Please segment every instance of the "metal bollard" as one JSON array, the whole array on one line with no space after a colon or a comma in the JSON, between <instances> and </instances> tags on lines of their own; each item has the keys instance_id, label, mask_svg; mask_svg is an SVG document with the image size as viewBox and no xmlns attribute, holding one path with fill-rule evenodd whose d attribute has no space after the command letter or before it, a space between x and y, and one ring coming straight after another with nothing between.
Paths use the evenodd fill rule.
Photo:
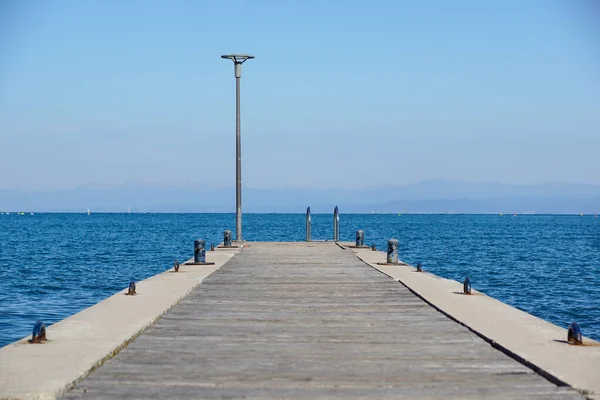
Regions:
<instances>
[{"instance_id":1,"label":"metal bollard","mask_svg":"<svg viewBox=\"0 0 600 400\"><path fill-rule=\"evenodd\" d=\"M390 239L389 241L388 239L387 258L387 263L392 264L397 264L398 262L398 248L399 244L398 240L394 239Z\"/></svg>"},{"instance_id":2,"label":"metal bollard","mask_svg":"<svg viewBox=\"0 0 600 400\"><path fill-rule=\"evenodd\" d=\"M371 250L374 251L376 251L376 245L373 243L371 246Z\"/></svg>"},{"instance_id":3,"label":"metal bollard","mask_svg":"<svg viewBox=\"0 0 600 400\"><path fill-rule=\"evenodd\" d=\"M215 248L214 243L211 243L211 246L210 251L215 251Z\"/></svg>"},{"instance_id":4,"label":"metal bollard","mask_svg":"<svg viewBox=\"0 0 600 400\"><path fill-rule=\"evenodd\" d=\"M582 334L579 326L576 322L572 322L569 327L568 330L568 343L570 344L579 345L583 345Z\"/></svg>"},{"instance_id":5,"label":"metal bollard","mask_svg":"<svg viewBox=\"0 0 600 400\"><path fill-rule=\"evenodd\" d=\"M463 293L466 295L470 295L471 293L471 281L469 277L466 277L463 284Z\"/></svg>"},{"instance_id":6,"label":"metal bollard","mask_svg":"<svg viewBox=\"0 0 600 400\"><path fill-rule=\"evenodd\" d=\"M175 260L174 263L174 271L177 272L179 271L180 265L179 261L177 260Z\"/></svg>"},{"instance_id":7,"label":"metal bollard","mask_svg":"<svg viewBox=\"0 0 600 400\"><path fill-rule=\"evenodd\" d=\"M339 213L338 206L335 206L334 211L334 241L337 242L339 241Z\"/></svg>"},{"instance_id":8,"label":"metal bollard","mask_svg":"<svg viewBox=\"0 0 600 400\"><path fill-rule=\"evenodd\" d=\"M225 230L224 233L224 241L223 246L226 247L231 247L232 245L232 234L230 230Z\"/></svg>"},{"instance_id":9,"label":"metal bollard","mask_svg":"<svg viewBox=\"0 0 600 400\"><path fill-rule=\"evenodd\" d=\"M421 261L418 261L416 265L416 270L417 272L421 272L423 271L422 266L422 265Z\"/></svg>"},{"instance_id":10,"label":"metal bollard","mask_svg":"<svg viewBox=\"0 0 600 400\"><path fill-rule=\"evenodd\" d=\"M41 320L38 320L34 325L32 333L32 339L28 342L33 343L40 343L47 340L46 337L45 325L44 324Z\"/></svg>"},{"instance_id":11,"label":"metal bollard","mask_svg":"<svg viewBox=\"0 0 600 400\"><path fill-rule=\"evenodd\" d=\"M134 280L132 279L129 284L128 289L127 295L135 295L136 293L136 285Z\"/></svg>"},{"instance_id":12,"label":"metal bollard","mask_svg":"<svg viewBox=\"0 0 600 400\"><path fill-rule=\"evenodd\" d=\"M206 261L205 244L205 240L199 239L198 239L194 241L194 262L197 263L203 263Z\"/></svg>"},{"instance_id":13,"label":"metal bollard","mask_svg":"<svg viewBox=\"0 0 600 400\"><path fill-rule=\"evenodd\" d=\"M309 242L311 241L311 212L310 207L307 207L306 216L306 241Z\"/></svg>"},{"instance_id":14,"label":"metal bollard","mask_svg":"<svg viewBox=\"0 0 600 400\"><path fill-rule=\"evenodd\" d=\"M364 231L362 230L357 230L356 233L356 247L364 247Z\"/></svg>"}]
</instances>

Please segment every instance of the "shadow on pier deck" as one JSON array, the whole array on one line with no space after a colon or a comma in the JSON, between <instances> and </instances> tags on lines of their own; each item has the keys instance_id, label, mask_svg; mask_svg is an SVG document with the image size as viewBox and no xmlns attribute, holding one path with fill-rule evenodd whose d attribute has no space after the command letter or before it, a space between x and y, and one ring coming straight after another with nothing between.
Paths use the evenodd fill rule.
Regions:
<instances>
[{"instance_id":1,"label":"shadow on pier deck","mask_svg":"<svg viewBox=\"0 0 600 400\"><path fill-rule=\"evenodd\" d=\"M134 341L64 395L66 399L85 398L280 398L404 398L569 399L582 398L574 389L558 387L489 345L466 328L444 316L415 296L405 287L363 263L350 251L345 251L331 243L252 243L216 272Z\"/></svg>"}]
</instances>

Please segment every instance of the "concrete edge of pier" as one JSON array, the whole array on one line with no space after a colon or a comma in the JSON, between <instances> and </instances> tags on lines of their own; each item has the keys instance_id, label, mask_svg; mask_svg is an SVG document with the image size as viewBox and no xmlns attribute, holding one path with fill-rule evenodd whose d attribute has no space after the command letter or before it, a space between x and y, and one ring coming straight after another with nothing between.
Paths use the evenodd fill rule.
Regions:
<instances>
[{"instance_id":1,"label":"concrete edge of pier","mask_svg":"<svg viewBox=\"0 0 600 400\"><path fill-rule=\"evenodd\" d=\"M214 265L181 265L179 272L175 273L173 268L136 283L136 296L126 296L128 282L124 282L124 290L84 310L46 328L48 341L42 344L31 344L27 342L30 336L24 338L0 349L0 399L52 399L75 384L116 354L201 283L203 279L221 267L241 249L233 248L207 252L207 261L214 262Z\"/></svg>"},{"instance_id":2,"label":"concrete edge of pier","mask_svg":"<svg viewBox=\"0 0 600 400\"><path fill-rule=\"evenodd\" d=\"M590 399L600 400L600 343L584 337L584 346L571 345L566 342L567 330L515 308L475 290L472 295L463 295L463 283L443 278L427 272L417 272L413 266L407 265L390 266L377 264L385 261L387 253L368 249L349 248L355 243L338 243L341 247L354 252L359 259L388 276L398 281L423 300L450 318L465 326L496 348L529 367L559 386L571 386Z\"/></svg>"}]
</instances>

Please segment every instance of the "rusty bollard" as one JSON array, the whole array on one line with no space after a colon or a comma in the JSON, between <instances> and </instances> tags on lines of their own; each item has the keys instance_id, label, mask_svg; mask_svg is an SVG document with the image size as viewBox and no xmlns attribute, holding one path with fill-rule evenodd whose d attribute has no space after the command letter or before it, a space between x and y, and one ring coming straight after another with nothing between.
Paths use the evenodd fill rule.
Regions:
<instances>
[{"instance_id":1,"label":"rusty bollard","mask_svg":"<svg viewBox=\"0 0 600 400\"><path fill-rule=\"evenodd\" d=\"M29 342L33 344L38 343L40 343L47 340L46 337L46 332L44 323L40 320L38 320L34 325L32 333L32 338Z\"/></svg>"},{"instance_id":2,"label":"rusty bollard","mask_svg":"<svg viewBox=\"0 0 600 400\"><path fill-rule=\"evenodd\" d=\"M398 262L398 247L399 243L398 240L394 239L390 239L389 241L388 239L387 256L387 263L390 264L397 264Z\"/></svg>"},{"instance_id":3,"label":"rusty bollard","mask_svg":"<svg viewBox=\"0 0 600 400\"><path fill-rule=\"evenodd\" d=\"M466 295L470 295L471 293L471 281L469 277L466 277L463 284L463 293Z\"/></svg>"},{"instance_id":4,"label":"rusty bollard","mask_svg":"<svg viewBox=\"0 0 600 400\"><path fill-rule=\"evenodd\" d=\"M224 238L223 247L231 247L232 245L232 232L229 230L225 230L224 233Z\"/></svg>"},{"instance_id":5,"label":"rusty bollard","mask_svg":"<svg viewBox=\"0 0 600 400\"><path fill-rule=\"evenodd\" d=\"M132 279L129 284L128 289L128 293L127 291L126 295L136 295L136 285L134 280Z\"/></svg>"},{"instance_id":6,"label":"rusty bollard","mask_svg":"<svg viewBox=\"0 0 600 400\"><path fill-rule=\"evenodd\" d=\"M194 262L197 263L202 263L206 262L206 256L205 247L206 241L201 239L198 239L194 241Z\"/></svg>"},{"instance_id":7,"label":"rusty bollard","mask_svg":"<svg viewBox=\"0 0 600 400\"><path fill-rule=\"evenodd\" d=\"M355 242L356 247L364 247L364 231L362 230L357 230L356 233L356 244Z\"/></svg>"},{"instance_id":8,"label":"rusty bollard","mask_svg":"<svg viewBox=\"0 0 600 400\"><path fill-rule=\"evenodd\" d=\"M568 342L569 344L578 345L583 345L582 334L579 326L576 322L572 322L569 327L568 330Z\"/></svg>"}]
</instances>

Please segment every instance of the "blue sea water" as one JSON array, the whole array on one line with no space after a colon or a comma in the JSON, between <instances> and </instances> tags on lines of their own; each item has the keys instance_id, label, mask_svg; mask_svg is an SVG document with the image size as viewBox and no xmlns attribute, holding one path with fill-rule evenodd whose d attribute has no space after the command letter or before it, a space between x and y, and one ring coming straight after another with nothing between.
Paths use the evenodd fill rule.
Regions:
<instances>
[{"instance_id":1,"label":"blue sea water","mask_svg":"<svg viewBox=\"0 0 600 400\"><path fill-rule=\"evenodd\" d=\"M483 215L418 215L340 214L340 235L342 241L353 241L356 229L364 229L366 244L376 244L378 249L385 249L387 239L394 237L400 241L400 258L409 263L422 261L425 269L438 275L461 281L467 276L471 277L474 288L518 308L563 327L576 320L585 335L600 340L600 219L593 216ZM201 237L216 245L221 242L224 229L235 231L235 214L24 214L0 215L0 347L30 334L34 321L41 319L47 324L54 323L96 303L127 287L130 279L141 280L170 268L175 259L182 261L192 256L193 240ZM251 241L302 241L305 237L304 214L244 214L244 239ZM333 235L333 215L312 214L312 240L331 240Z\"/></svg>"}]
</instances>

